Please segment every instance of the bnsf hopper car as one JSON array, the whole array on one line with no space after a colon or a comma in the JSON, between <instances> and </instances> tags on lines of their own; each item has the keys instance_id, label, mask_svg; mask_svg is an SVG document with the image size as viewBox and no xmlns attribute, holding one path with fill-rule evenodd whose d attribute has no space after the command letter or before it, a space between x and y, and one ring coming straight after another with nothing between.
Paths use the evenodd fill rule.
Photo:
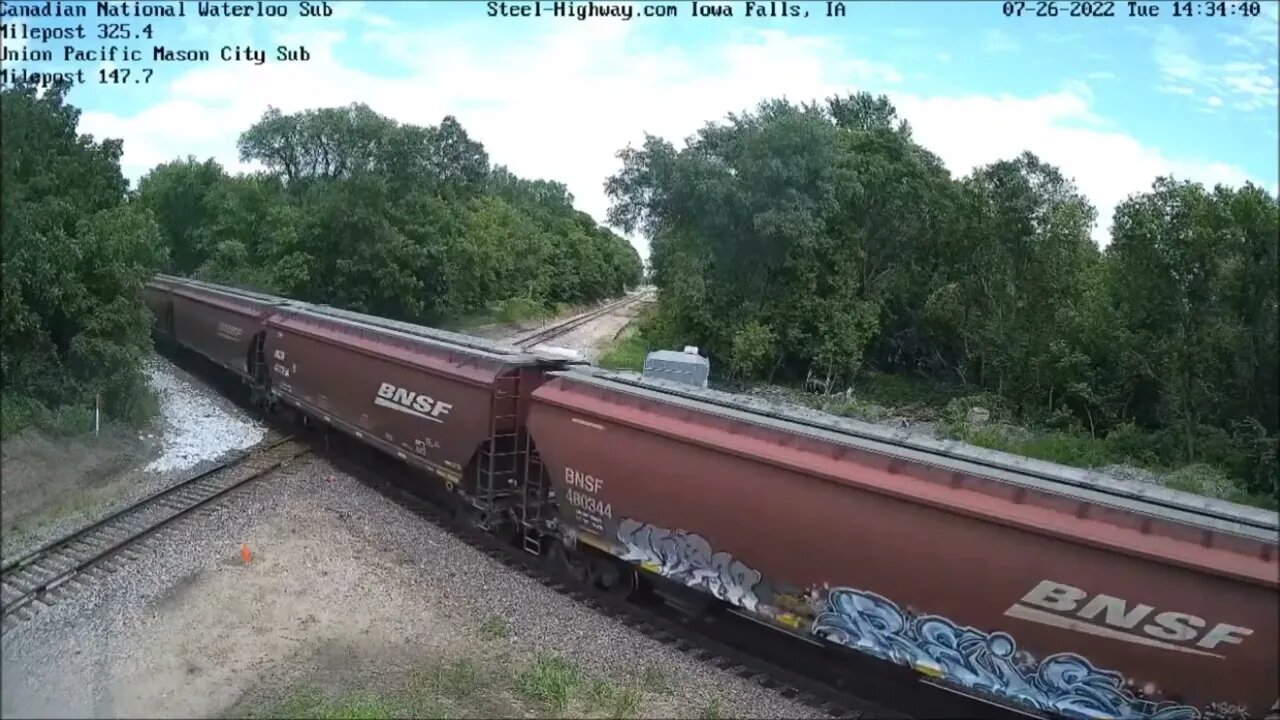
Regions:
<instances>
[{"instance_id":1,"label":"bnsf hopper car","mask_svg":"<svg viewBox=\"0 0 1280 720\"><path fill-rule=\"evenodd\" d=\"M523 540L524 549L552 556L584 580L626 593L640 583L695 611L700 601L724 603L790 633L913 668L936 681L1017 707L1057 716L1128 718L1262 717L1280 695L1277 678L1280 588L1276 514L951 443L912 439L852 421L756 405L741 397L576 367L472 338L267 296L243 295L247 329L257 326L265 364L246 376L264 402L298 411L438 476L484 528ZM181 298L240 292L166 277L148 301L159 317ZM216 361L219 356L216 324L180 328L184 315L162 330Z\"/></svg>"},{"instance_id":2,"label":"bnsf hopper car","mask_svg":"<svg viewBox=\"0 0 1280 720\"><path fill-rule=\"evenodd\" d=\"M518 511L528 439L524 431L530 393L544 378L544 362L536 357L495 346L489 350L448 344L423 334L361 320L357 314L323 312L296 306L271 315L265 323L271 393L283 402L442 478L455 491L472 500L478 522L486 526ZM554 362L545 369L564 367Z\"/></svg>"},{"instance_id":3,"label":"bnsf hopper car","mask_svg":"<svg viewBox=\"0 0 1280 720\"><path fill-rule=\"evenodd\" d=\"M532 355L510 346L359 313L169 276L157 276L146 286L146 301L159 318L156 329L174 342L227 368L247 381L259 403L339 430L442 479L470 520L485 528L508 532L520 528L524 508L529 502L523 481L530 441L524 428L531 393L550 371L568 367L563 360Z\"/></svg>"},{"instance_id":4,"label":"bnsf hopper car","mask_svg":"<svg viewBox=\"0 0 1280 720\"><path fill-rule=\"evenodd\" d=\"M1068 469L977 450L964 459L947 443L926 452L897 442L891 433L857 424L859 434L817 426L805 415L767 417L724 394L598 372L561 372L535 392L529 427L559 502L559 522L577 544L628 561L674 584L699 590L784 627L896 663L969 689L1065 716L1191 718L1214 713L1263 715L1278 697L1277 652L1279 611L1276 514L1150 488L1137 492L1118 483L1054 480L1032 471Z\"/></svg>"},{"instance_id":5,"label":"bnsf hopper car","mask_svg":"<svg viewBox=\"0 0 1280 720\"><path fill-rule=\"evenodd\" d=\"M156 316L156 327L174 341L204 356L247 380L263 383L263 361L262 346L264 324L267 317L274 309L291 304L289 300L161 274L144 287L144 300Z\"/></svg>"}]
</instances>

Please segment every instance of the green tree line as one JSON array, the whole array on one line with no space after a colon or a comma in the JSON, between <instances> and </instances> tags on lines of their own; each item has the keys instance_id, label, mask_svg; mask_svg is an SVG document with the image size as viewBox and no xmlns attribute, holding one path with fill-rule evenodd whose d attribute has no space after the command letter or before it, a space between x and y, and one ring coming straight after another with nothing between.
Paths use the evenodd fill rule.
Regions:
<instances>
[{"instance_id":1,"label":"green tree line","mask_svg":"<svg viewBox=\"0 0 1280 720\"><path fill-rule=\"evenodd\" d=\"M135 202L154 213L170 251L168 270L399 319L440 323L503 303L535 308L589 302L617 295L641 281L642 265L632 244L573 208L572 197L561 183L520 178L501 166L492 167L485 149L451 116L432 128L400 124L358 104L286 115L273 108L239 137L240 160L260 164L265 170L251 175L230 175L214 161L178 160L158 166L140 180Z\"/></svg>"},{"instance_id":2,"label":"green tree line","mask_svg":"<svg viewBox=\"0 0 1280 720\"><path fill-rule=\"evenodd\" d=\"M1097 212L1060 171L1028 152L956 178L914 136L887 98L862 93L801 105L777 99L699 130L681 150L656 136L618 153L624 167L607 181L612 224L650 237L652 273L660 291L658 308L642 330L650 345L700 345L732 379L801 383L840 390L870 376L898 376L951 387L958 396L981 394L1016 417L1073 437L1109 443L1107 456L1149 466L1210 465L1231 477L1229 496L1251 495L1274 505L1278 479L1277 233L1280 202L1252 183L1236 189L1162 179L1116 208L1109 244L1102 250L1090 238Z\"/></svg>"},{"instance_id":3,"label":"green tree line","mask_svg":"<svg viewBox=\"0 0 1280 720\"><path fill-rule=\"evenodd\" d=\"M3 372L3 431L6 435L33 423L59 432L89 429L96 394L108 417L142 422L155 408L141 369L150 345L150 318L139 297L142 284L159 269L405 320L444 324L465 316L523 314L615 296L641 282L642 264L632 245L575 208L563 183L522 178L490 162L486 151L450 116L431 128L397 123L362 105L285 114L271 109L239 138L240 157L263 168L252 174L230 174L212 160L180 159L155 167L131 192L120 168L121 142L78 134L79 110L66 102L66 84L39 93L32 86L12 85L0 89L2 113L3 293L0 368Z\"/></svg>"}]
</instances>

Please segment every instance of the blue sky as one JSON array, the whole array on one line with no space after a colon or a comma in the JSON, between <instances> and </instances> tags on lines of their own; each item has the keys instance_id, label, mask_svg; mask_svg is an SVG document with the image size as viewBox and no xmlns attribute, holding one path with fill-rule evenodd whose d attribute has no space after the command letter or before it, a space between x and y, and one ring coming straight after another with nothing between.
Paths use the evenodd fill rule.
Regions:
<instances>
[{"instance_id":1,"label":"blue sky","mask_svg":"<svg viewBox=\"0 0 1280 720\"><path fill-rule=\"evenodd\" d=\"M1261 17L1173 17L1172 2L1158 2L1161 18L1129 18L1126 2L1115 3L1116 17L1090 18L1056 17L1033 17L1035 2L1028 2L1023 17L1005 17L1002 2L848 2L846 18L826 18L824 2L790 2L810 17L766 19L745 16L746 2L729 2L734 18L691 18L689 0L674 0L680 18L490 18L486 2L332 2L332 17L302 18L294 1L285 20L198 18L194 1L185 2L186 19L151 20L153 40L75 41L75 47L129 46L149 56L151 44L213 52L212 63L118 63L118 67L155 69L150 84L90 85L72 91L86 131L125 139L125 170L134 179L159 162L181 155L213 156L236 169L235 138L272 103L286 111L360 101L401 121L432 125L451 113L488 148L492 160L523 174L566 181L581 208L602 219L607 203L600 184L618 165L613 153L647 131L678 142L702 124L777 95L805 101L857 89L888 93L916 129L918 140L940 155L956 175L1027 149L1060 166L1101 209L1096 239L1105 243L1111 207L1164 173L1212 183L1253 180L1273 190L1277 182L1277 1L1260 2ZM251 45L272 55L277 45L308 48L308 62L226 63L215 59L223 46ZM83 22L91 38L100 20L92 3L84 20L4 18L42 28ZM102 63L4 63L39 72L80 68L95 78ZM129 22L136 33L146 23L118 17L106 22ZM55 40L39 46L60 53L65 41Z\"/></svg>"}]
</instances>

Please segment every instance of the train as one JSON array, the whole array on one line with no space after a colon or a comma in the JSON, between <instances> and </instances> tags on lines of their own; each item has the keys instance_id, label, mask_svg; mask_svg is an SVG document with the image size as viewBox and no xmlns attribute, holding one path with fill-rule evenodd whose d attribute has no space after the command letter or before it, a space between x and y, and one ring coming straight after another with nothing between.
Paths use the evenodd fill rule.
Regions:
<instances>
[{"instance_id":1,"label":"train","mask_svg":"<svg viewBox=\"0 0 1280 720\"><path fill-rule=\"evenodd\" d=\"M1188 719L1262 717L1280 706L1280 518L1276 513L780 404L587 365L465 335L171 275L157 275L142 291L159 339L200 355L239 378L263 407L348 436L402 461L454 501L459 516L603 590L627 595L641 586L694 612L723 606L809 641L907 668L929 681L1027 713L1051 717Z\"/></svg>"}]
</instances>

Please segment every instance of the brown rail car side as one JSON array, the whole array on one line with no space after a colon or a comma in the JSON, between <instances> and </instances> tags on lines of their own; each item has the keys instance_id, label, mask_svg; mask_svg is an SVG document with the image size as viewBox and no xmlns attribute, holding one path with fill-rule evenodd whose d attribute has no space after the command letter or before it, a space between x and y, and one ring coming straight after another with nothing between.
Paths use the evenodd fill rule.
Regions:
<instances>
[{"instance_id":1,"label":"brown rail car side","mask_svg":"<svg viewBox=\"0 0 1280 720\"><path fill-rule=\"evenodd\" d=\"M1198 717L1215 702L1261 716L1280 694L1276 671L1280 599L1275 530L1221 520L1199 523L1191 513L1068 486L1018 481L1003 471L852 441L840 435L620 383L598 375L561 372L535 392L529 426L560 503L562 522L576 532L579 540L792 629L908 666L962 687L1051 713L1108 717Z\"/></svg>"},{"instance_id":2,"label":"brown rail car side","mask_svg":"<svg viewBox=\"0 0 1280 720\"><path fill-rule=\"evenodd\" d=\"M184 283L171 283L173 335L178 343L192 350L246 378L254 377L254 362L266 318L275 308L271 303Z\"/></svg>"},{"instance_id":3,"label":"brown rail car side","mask_svg":"<svg viewBox=\"0 0 1280 720\"><path fill-rule=\"evenodd\" d=\"M297 308L282 310L268 319L265 347L272 391L287 402L356 437L463 488L468 494L511 492L523 467L523 422L529 394L543 378L538 361L531 356L499 355L452 345L403 332Z\"/></svg>"}]
</instances>

